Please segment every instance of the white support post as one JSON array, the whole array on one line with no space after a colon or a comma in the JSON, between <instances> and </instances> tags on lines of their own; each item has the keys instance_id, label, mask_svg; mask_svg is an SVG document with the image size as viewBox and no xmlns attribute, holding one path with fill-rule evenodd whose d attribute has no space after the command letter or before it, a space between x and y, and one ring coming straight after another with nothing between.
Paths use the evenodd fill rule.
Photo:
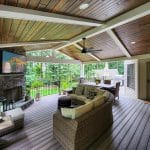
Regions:
<instances>
[{"instance_id":1,"label":"white support post","mask_svg":"<svg viewBox=\"0 0 150 150\"><path fill-rule=\"evenodd\" d=\"M84 65L83 62L80 66L80 77L84 78L85 77L84 72Z\"/></svg>"}]
</instances>

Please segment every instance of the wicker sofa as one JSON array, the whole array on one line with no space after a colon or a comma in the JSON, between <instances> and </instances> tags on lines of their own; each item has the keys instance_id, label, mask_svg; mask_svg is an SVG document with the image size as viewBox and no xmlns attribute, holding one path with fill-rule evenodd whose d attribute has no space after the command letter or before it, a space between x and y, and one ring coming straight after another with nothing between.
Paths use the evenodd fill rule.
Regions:
<instances>
[{"instance_id":1,"label":"wicker sofa","mask_svg":"<svg viewBox=\"0 0 150 150\"><path fill-rule=\"evenodd\" d=\"M53 132L54 136L59 142L66 150L82 150L86 149L106 130L110 127L113 121L112 108L112 102L107 100L104 103L99 106L94 108L88 112L74 119L71 119L63 117L60 111L57 111L53 116ZM88 102L89 104L89 99Z\"/></svg>"}]
</instances>

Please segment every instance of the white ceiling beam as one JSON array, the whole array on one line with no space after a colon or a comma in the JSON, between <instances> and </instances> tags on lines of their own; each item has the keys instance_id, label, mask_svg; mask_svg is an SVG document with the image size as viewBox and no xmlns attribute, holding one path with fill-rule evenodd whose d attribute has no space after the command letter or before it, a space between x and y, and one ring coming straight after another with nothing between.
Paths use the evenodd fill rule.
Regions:
<instances>
[{"instance_id":1,"label":"white ceiling beam","mask_svg":"<svg viewBox=\"0 0 150 150\"><path fill-rule=\"evenodd\" d=\"M82 64L82 62L78 60L64 59L58 59L53 57L49 57L35 56L27 56L27 61L42 62L58 63L65 64Z\"/></svg>"},{"instance_id":2,"label":"white ceiling beam","mask_svg":"<svg viewBox=\"0 0 150 150\"><path fill-rule=\"evenodd\" d=\"M81 51L83 48L82 46L77 43L72 44Z\"/></svg>"},{"instance_id":3,"label":"white ceiling beam","mask_svg":"<svg viewBox=\"0 0 150 150\"><path fill-rule=\"evenodd\" d=\"M95 28L81 34L71 39L70 42L63 44L61 44L55 47L52 47L57 50L58 50L73 44L82 40L82 38L87 37L85 38L89 38L99 34L107 31L108 30L112 29L127 23L135 20L150 14L150 2L148 2L138 7L123 14L107 22L103 25L102 25L99 27L95 27Z\"/></svg>"},{"instance_id":4,"label":"white ceiling beam","mask_svg":"<svg viewBox=\"0 0 150 150\"><path fill-rule=\"evenodd\" d=\"M140 60L141 59L149 59L150 58L150 54L144 54L142 55L138 55L130 57L124 57L112 58L108 59L110 58L102 60L101 61L101 62L105 62L118 61L131 60L136 59ZM83 64L86 64L97 63L97 61L92 61L88 62L83 62Z\"/></svg>"},{"instance_id":5,"label":"white ceiling beam","mask_svg":"<svg viewBox=\"0 0 150 150\"><path fill-rule=\"evenodd\" d=\"M51 44L60 43L65 43L69 41L61 40L55 40L53 41L46 41L32 42L25 42L11 43L0 44L0 48L16 47L24 46L28 46L41 45Z\"/></svg>"},{"instance_id":6,"label":"white ceiling beam","mask_svg":"<svg viewBox=\"0 0 150 150\"><path fill-rule=\"evenodd\" d=\"M116 35L113 30L107 30L108 35L110 36L120 49L127 57L131 57L130 53L128 51L125 46L124 46L120 40Z\"/></svg>"},{"instance_id":7,"label":"white ceiling beam","mask_svg":"<svg viewBox=\"0 0 150 150\"><path fill-rule=\"evenodd\" d=\"M100 21L89 19L82 18L70 16L58 14L54 13L44 12L36 10L21 8L12 6L4 5L0 5L0 18L4 18L17 19L26 20L37 21L48 22L68 24L78 25L89 26L99 26L101 25Z\"/></svg>"},{"instance_id":8,"label":"white ceiling beam","mask_svg":"<svg viewBox=\"0 0 150 150\"><path fill-rule=\"evenodd\" d=\"M102 61L100 59L91 53L85 53L88 55L92 57L98 61ZM82 50L84 48L82 46L77 43L75 43L74 46L76 46L78 49Z\"/></svg>"}]
</instances>

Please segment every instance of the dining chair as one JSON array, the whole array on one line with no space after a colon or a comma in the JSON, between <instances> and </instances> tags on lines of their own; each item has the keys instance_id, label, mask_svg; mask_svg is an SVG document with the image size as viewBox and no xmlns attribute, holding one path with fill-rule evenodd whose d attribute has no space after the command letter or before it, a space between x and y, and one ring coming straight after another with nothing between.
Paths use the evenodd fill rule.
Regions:
<instances>
[{"instance_id":1,"label":"dining chair","mask_svg":"<svg viewBox=\"0 0 150 150\"><path fill-rule=\"evenodd\" d=\"M117 82L115 88L113 88L112 87L111 92L114 96L114 102L117 97L119 101L119 92L120 86L120 82Z\"/></svg>"},{"instance_id":2,"label":"dining chair","mask_svg":"<svg viewBox=\"0 0 150 150\"><path fill-rule=\"evenodd\" d=\"M111 84L111 80L104 80L104 84Z\"/></svg>"}]
</instances>

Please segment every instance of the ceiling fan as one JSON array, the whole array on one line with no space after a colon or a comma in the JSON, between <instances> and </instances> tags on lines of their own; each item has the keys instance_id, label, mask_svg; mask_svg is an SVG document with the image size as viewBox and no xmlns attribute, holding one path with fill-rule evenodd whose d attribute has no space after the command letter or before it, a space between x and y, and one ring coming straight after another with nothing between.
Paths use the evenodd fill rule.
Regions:
<instances>
[{"instance_id":1,"label":"ceiling fan","mask_svg":"<svg viewBox=\"0 0 150 150\"><path fill-rule=\"evenodd\" d=\"M86 45L86 38L82 38L83 42L83 48L81 52L82 53L86 53L99 52L103 50L101 49L98 50L97 48L97 50L92 48L87 48Z\"/></svg>"}]
</instances>

